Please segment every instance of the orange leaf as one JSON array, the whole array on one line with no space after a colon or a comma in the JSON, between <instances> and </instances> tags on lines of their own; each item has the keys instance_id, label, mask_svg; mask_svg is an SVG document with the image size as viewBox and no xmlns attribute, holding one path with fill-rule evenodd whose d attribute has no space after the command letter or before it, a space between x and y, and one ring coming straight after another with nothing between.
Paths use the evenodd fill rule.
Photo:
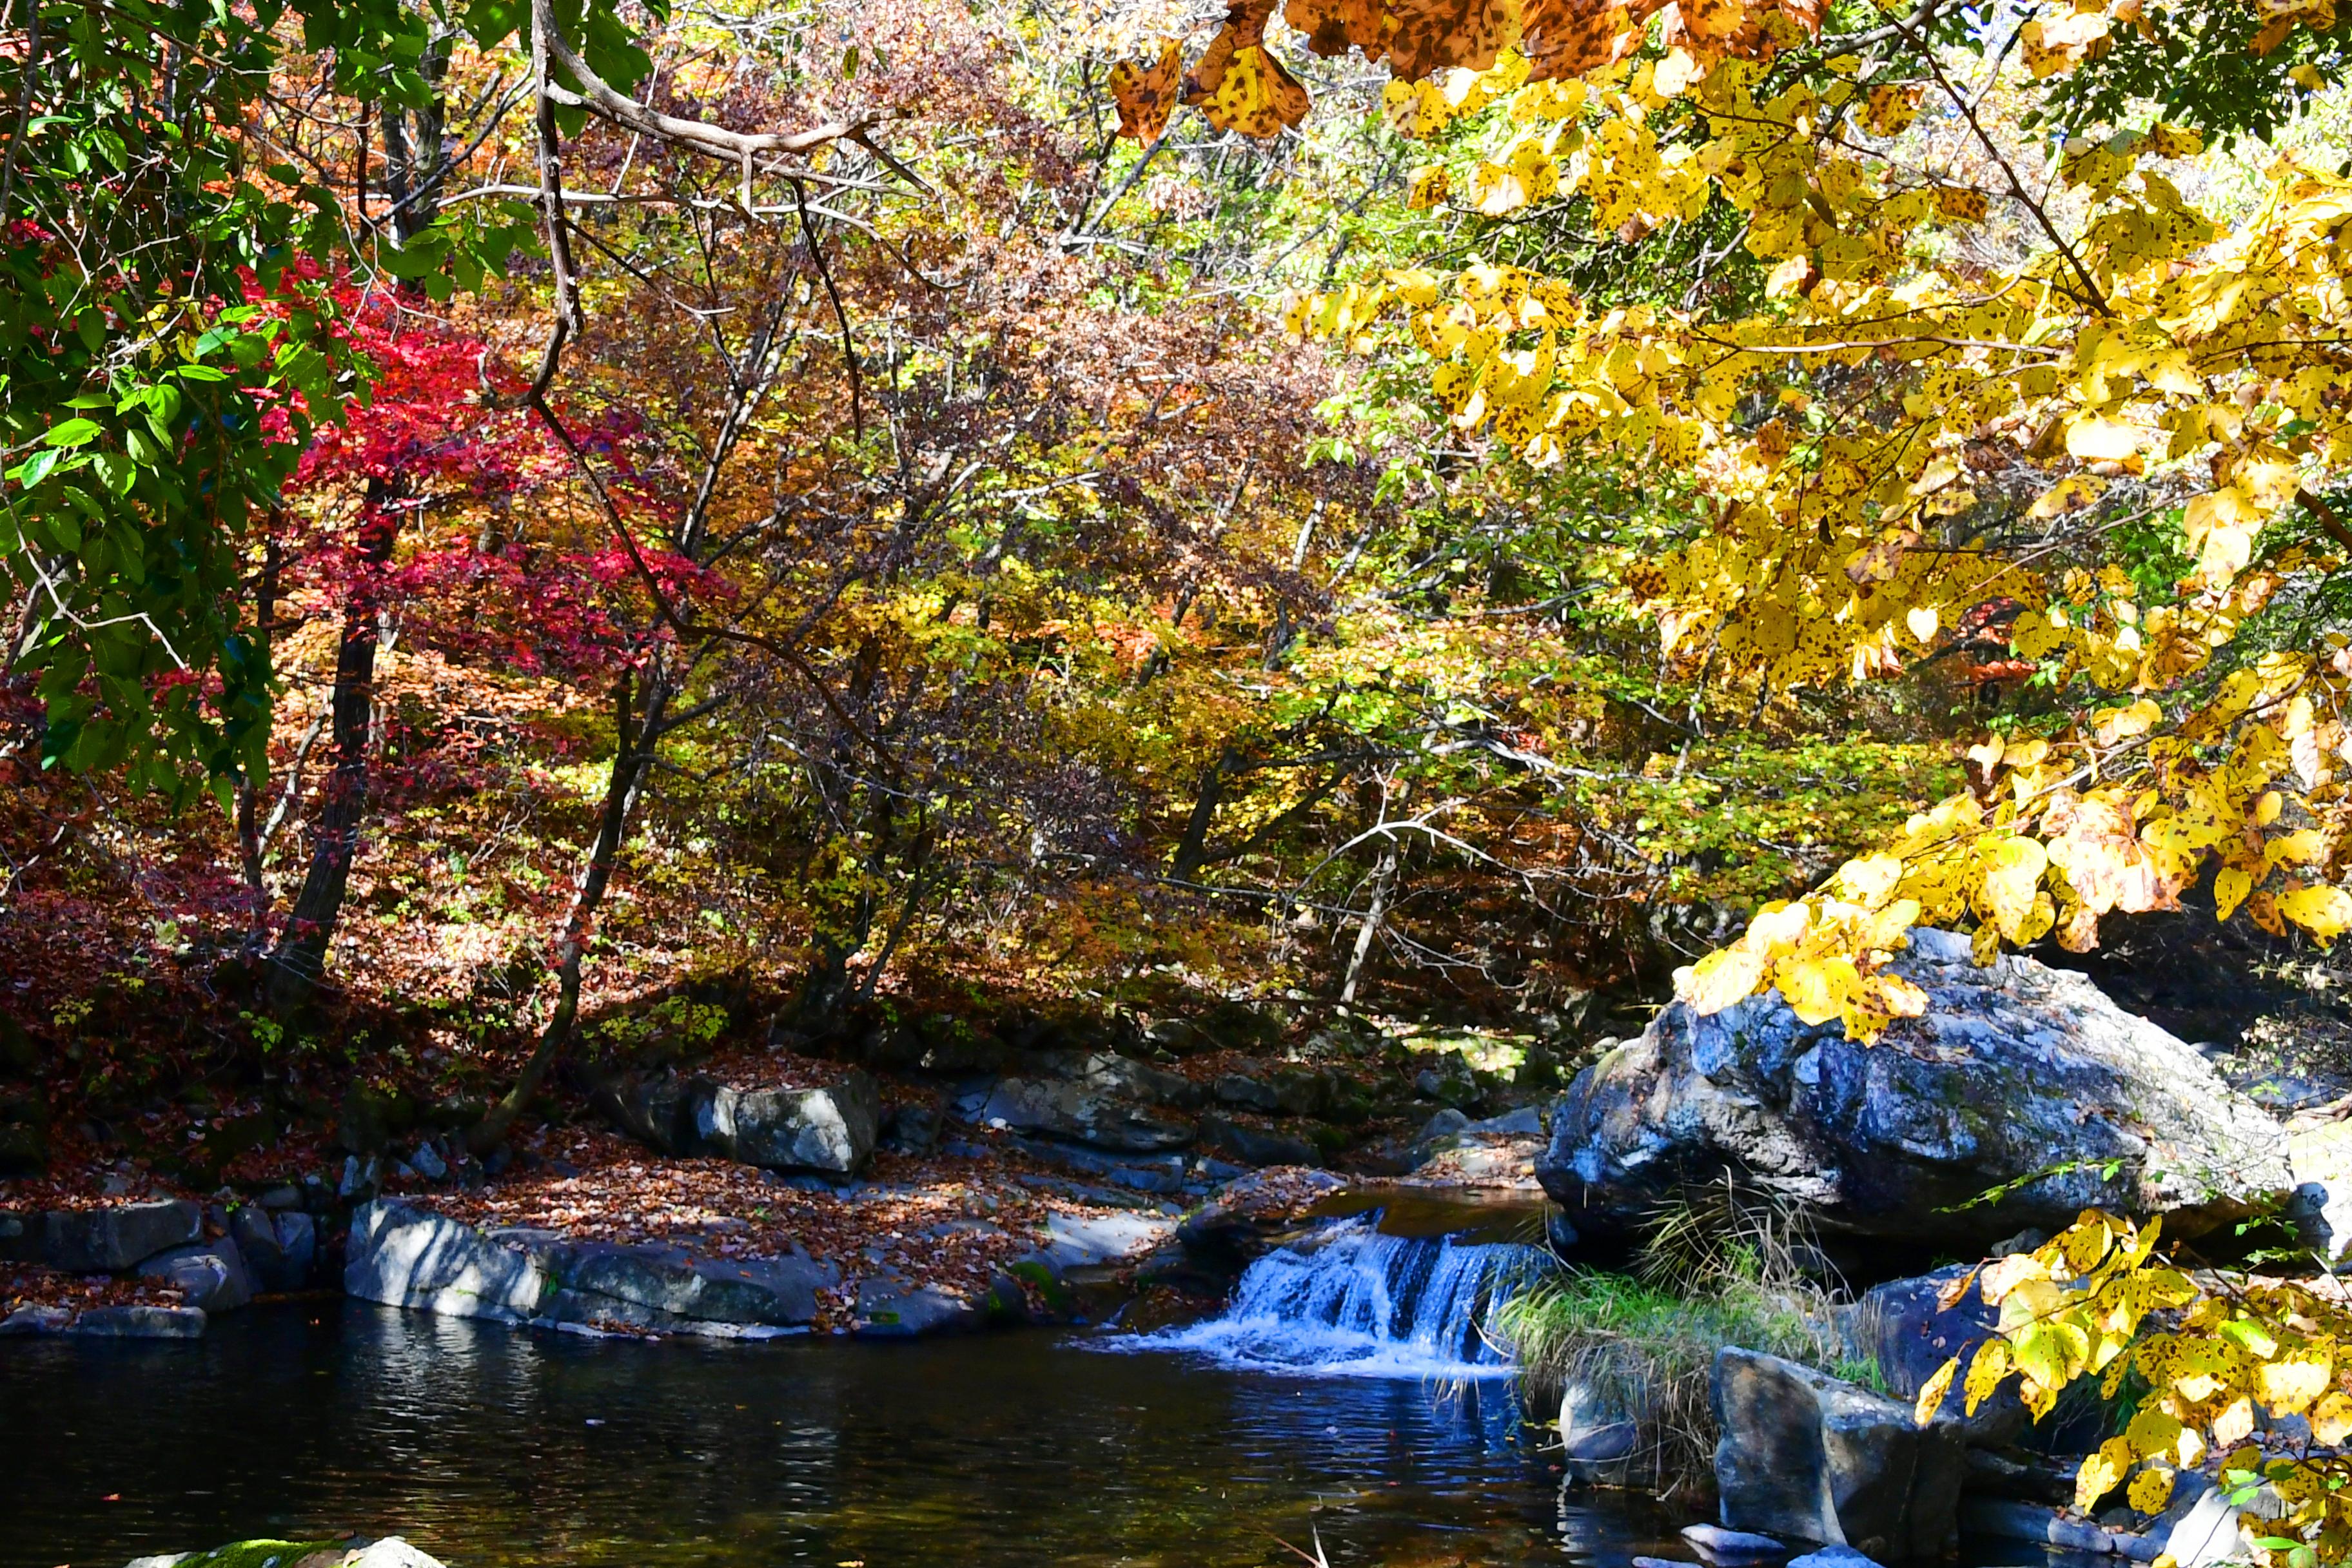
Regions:
<instances>
[{"instance_id":1,"label":"orange leaf","mask_svg":"<svg viewBox=\"0 0 2352 1568\"><path fill-rule=\"evenodd\" d=\"M1173 39L1163 42L1159 62L1147 67L1132 61L1121 61L1112 67L1108 82L1120 117L1118 134L1139 142L1154 142L1162 134L1174 106L1181 78L1181 51Z\"/></svg>"}]
</instances>

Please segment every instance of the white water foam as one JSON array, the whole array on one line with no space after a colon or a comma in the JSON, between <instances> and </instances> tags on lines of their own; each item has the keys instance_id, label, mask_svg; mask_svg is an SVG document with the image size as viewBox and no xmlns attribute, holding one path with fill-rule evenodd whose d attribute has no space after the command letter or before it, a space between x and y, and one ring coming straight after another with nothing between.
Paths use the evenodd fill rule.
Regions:
<instances>
[{"instance_id":1,"label":"white water foam","mask_svg":"<svg viewBox=\"0 0 2352 1568\"><path fill-rule=\"evenodd\" d=\"M1181 1328L1093 1342L1108 1351L1190 1352L1234 1368L1306 1375L1453 1380L1507 1375L1514 1367L1491 1331L1496 1309L1548 1265L1547 1256L1535 1247L1383 1237L1370 1214L1335 1222L1310 1238L1268 1253L1246 1268L1224 1315Z\"/></svg>"}]
</instances>

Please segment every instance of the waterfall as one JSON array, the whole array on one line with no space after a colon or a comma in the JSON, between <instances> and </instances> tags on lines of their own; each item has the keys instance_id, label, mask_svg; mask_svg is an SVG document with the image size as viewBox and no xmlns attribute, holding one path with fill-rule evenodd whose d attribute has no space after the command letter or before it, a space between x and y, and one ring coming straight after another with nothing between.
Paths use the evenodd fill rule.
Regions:
<instances>
[{"instance_id":1,"label":"waterfall","mask_svg":"<svg viewBox=\"0 0 2352 1568\"><path fill-rule=\"evenodd\" d=\"M1308 1238L1268 1253L1247 1267L1223 1315L1182 1328L1101 1343L1104 1349L1189 1352L1241 1368L1323 1375L1463 1378L1508 1373L1511 1364L1490 1333L1496 1309L1549 1263L1544 1252L1529 1246L1387 1237L1377 1230L1375 1214L1334 1222Z\"/></svg>"}]
</instances>

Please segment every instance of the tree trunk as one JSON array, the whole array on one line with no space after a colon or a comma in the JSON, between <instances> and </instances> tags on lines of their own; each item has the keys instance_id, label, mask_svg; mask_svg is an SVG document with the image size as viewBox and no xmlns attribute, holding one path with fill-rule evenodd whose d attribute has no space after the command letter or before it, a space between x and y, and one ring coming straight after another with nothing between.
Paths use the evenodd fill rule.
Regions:
<instances>
[{"instance_id":1,"label":"tree trunk","mask_svg":"<svg viewBox=\"0 0 2352 1568\"><path fill-rule=\"evenodd\" d=\"M1359 984L1380 926L1388 909L1398 864L1397 849L1392 842L1386 848L1375 872L1371 901L1361 922L1343 984L1340 1000L1343 1005L1351 1005L1356 998Z\"/></svg>"},{"instance_id":2,"label":"tree trunk","mask_svg":"<svg viewBox=\"0 0 2352 1568\"><path fill-rule=\"evenodd\" d=\"M1172 881L1184 882L1196 878L1205 859L1207 840L1227 781L1243 758L1237 749L1228 746L1203 770L1192 808L1171 859L1168 875Z\"/></svg>"},{"instance_id":3,"label":"tree trunk","mask_svg":"<svg viewBox=\"0 0 2352 1568\"><path fill-rule=\"evenodd\" d=\"M382 635L378 573L390 559L398 522L381 509L384 495L373 493L374 515L362 528L359 552L362 569L347 605L331 708L334 761L326 782L310 867L271 957L268 997L273 1011L283 1016L308 1002L314 995L344 900L366 805L375 662Z\"/></svg>"},{"instance_id":4,"label":"tree trunk","mask_svg":"<svg viewBox=\"0 0 2352 1568\"><path fill-rule=\"evenodd\" d=\"M569 1042L576 1020L584 957L597 913L626 837L628 821L652 756L652 738L659 734L668 698L668 687L657 675L652 679L643 721L631 734L632 679L625 670L615 686L616 744L595 837L575 884L575 890L554 954L559 988L557 1005L512 1088L467 1134L468 1146L477 1153L488 1153L505 1140L520 1112L540 1088Z\"/></svg>"}]
</instances>

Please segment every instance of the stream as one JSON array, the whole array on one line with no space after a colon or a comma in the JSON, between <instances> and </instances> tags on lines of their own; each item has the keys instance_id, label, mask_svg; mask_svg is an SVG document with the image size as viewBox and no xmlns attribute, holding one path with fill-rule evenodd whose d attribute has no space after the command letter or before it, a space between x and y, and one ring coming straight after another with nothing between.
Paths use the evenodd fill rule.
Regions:
<instances>
[{"instance_id":1,"label":"stream","mask_svg":"<svg viewBox=\"0 0 2352 1568\"><path fill-rule=\"evenodd\" d=\"M221 1320L195 1342L16 1342L0 1354L0 1419L11 1508L0 1510L0 1568L117 1568L131 1557L265 1534L401 1533L457 1568L553 1563L772 1568L783 1564L1150 1564L1201 1568L1296 1563L1285 1542L1340 1564L1580 1563L1622 1568L1634 1553L1666 1551L1680 1517L1586 1493L1563 1501L1558 1472L1521 1425L1507 1367L1475 1325L1527 1260L1528 1248L1380 1236L1370 1216L1334 1223L1319 1244L1260 1261L1223 1318L1154 1336L1033 1331L898 1345L828 1341L606 1342L330 1300L264 1306Z\"/></svg>"}]
</instances>

